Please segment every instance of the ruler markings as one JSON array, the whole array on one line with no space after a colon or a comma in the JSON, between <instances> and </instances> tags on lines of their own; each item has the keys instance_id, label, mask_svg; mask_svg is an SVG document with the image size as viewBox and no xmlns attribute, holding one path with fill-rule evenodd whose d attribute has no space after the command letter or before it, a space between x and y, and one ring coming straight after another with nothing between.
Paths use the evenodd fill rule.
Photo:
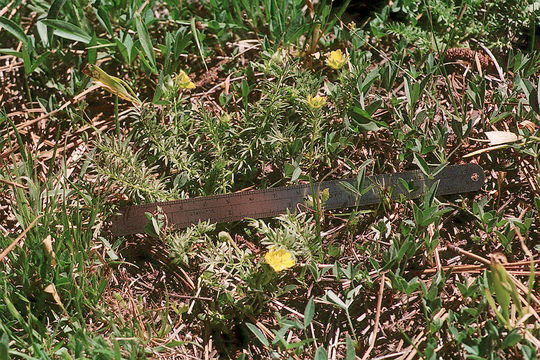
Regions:
<instances>
[{"instance_id":1,"label":"ruler markings","mask_svg":"<svg viewBox=\"0 0 540 360\"><path fill-rule=\"evenodd\" d=\"M260 190L185 199L172 201L130 206L124 209L122 214L113 217L113 232L117 235L127 235L142 232L146 221L145 212L155 212L159 206L167 216L170 225L180 228L195 224L200 221L221 222L227 222L240 220L244 218L258 218L274 216L285 212L289 210L293 211L311 195L311 184L302 184L292 186L271 188ZM322 191L328 187L330 197L324 204L324 209L334 209L375 204L381 201L380 191L391 192L391 198L395 200L402 194L411 199L421 196L427 187L438 181L437 195L445 195L471 191L480 189L484 179L483 171L480 166L473 164L447 166L433 179L429 180L418 170L399 173L376 175L364 178L364 187L374 186L359 198L344 189L341 183L345 181L353 185L356 179L332 180L314 184L314 188ZM402 185L401 180L410 184L415 190L408 194Z\"/></svg>"}]
</instances>

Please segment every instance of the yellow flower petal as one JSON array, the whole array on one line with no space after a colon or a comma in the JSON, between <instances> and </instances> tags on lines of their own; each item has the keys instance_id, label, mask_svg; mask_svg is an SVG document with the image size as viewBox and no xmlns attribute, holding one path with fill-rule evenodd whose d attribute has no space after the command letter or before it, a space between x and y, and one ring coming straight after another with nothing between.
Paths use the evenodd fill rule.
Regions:
<instances>
[{"instance_id":1,"label":"yellow flower petal","mask_svg":"<svg viewBox=\"0 0 540 360\"><path fill-rule=\"evenodd\" d=\"M347 57L343 55L342 51L339 48L338 50L332 51L329 56L328 56L326 61L327 65L334 69L338 70L342 67L347 63Z\"/></svg>"},{"instance_id":2,"label":"yellow flower petal","mask_svg":"<svg viewBox=\"0 0 540 360\"><path fill-rule=\"evenodd\" d=\"M310 93L307 97L307 102L310 107L314 109L316 109L320 108L325 105L327 101L326 98L327 97L316 95L314 98Z\"/></svg>"},{"instance_id":3,"label":"yellow flower petal","mask_svg":"<svg viewBox=\"0 0 540 360\"><path fill-rule=\"evenodd\" d=\"M187 89L194 89L195 85L184 71L180 71L180 72L176 77L176 81L180 88Z\"/></svg>"},{"instance_id":4,"label":"yellow flower petal","mask_svg":"<svg viewBox=\"0 0 540 360\"><path fill-rule=\"evenodd\" d=\"M283 249L275 250L277 249L271 249L265 256L265 261L277 272L290 268L295 265L295 261L290 251Z\"/></svg>"}]
</instances>

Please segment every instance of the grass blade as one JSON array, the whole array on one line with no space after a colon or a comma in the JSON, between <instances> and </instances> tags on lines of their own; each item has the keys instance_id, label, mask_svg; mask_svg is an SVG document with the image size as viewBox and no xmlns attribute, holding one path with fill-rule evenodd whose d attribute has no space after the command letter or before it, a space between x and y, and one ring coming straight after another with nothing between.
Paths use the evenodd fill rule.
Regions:
<instances>
[{"instance_id":1,"label":"grass blade","mask_svg":"<svg viewBox=\"0 0 540 360\"><path fill-rule=\"evenodd\" d=\"M84 31L79 27L75 25L62 20L52 19L43 19L42 23L54 29L54 35L70 40L77 41L87 44L91 41L92 37Z\"/></svg>"},{"instance_id":2,"label":"grass blade","mask_svg":"<svg viewBox=\"0 0 540 360\"><path fill-rule=\"evenodd\" d=\"M308 303L305 309L304 316L304 328L307 328L312 321L314 317L315 308L313 296L308 302Z\"/></svg>"},{"instance_id":3,"label":"grass blade","mask_svg":"<svg viewBox=\"0 0 540 360\"><path fill-rule=\"evenodd\" d=\"M256 325L250 323L246 323L246 325L250 330L258 339L264 346L269 346L269 342L265 335L262 332Z\"/></svg>"},{"instance_id":4,"label":"grass blade","mask_svg":"<svg viewBox=\"0 0 540 360\"><path fill-rule=\"evenodd\" d=\"M155 53L153 47L148 31L146 27L143 23L140 16L136 16L136 27L140 42L144 52L152 67L154 72L157 72L156 67Z\"/></svg>"},{"instance_id":5,"label":"grass blade","mask_svg":"<svg viewBox=\"0 0 540 360\"><path fill-rule=\"evenodd\" d=\"M0 28L3 28L14 36L20 41L27 46L30 51L32 51L32 44L29 38L25 33L21 27L12 21L4 17L0 17Z\"/></svg>"},{"instance_id":6,"label":"grass blade","mask_svg":"<svg viewBox=\"0 0 540 360\"><path fill-rule=\"evenodd\" d=\"M203 53L201 44L199 38L199 33L196 27L194 18L192 18L191 21L191 31L192 29L194 39L200 55L200 56L207 71L208 69L205 58Z\"/></svg>"}]
</instances>

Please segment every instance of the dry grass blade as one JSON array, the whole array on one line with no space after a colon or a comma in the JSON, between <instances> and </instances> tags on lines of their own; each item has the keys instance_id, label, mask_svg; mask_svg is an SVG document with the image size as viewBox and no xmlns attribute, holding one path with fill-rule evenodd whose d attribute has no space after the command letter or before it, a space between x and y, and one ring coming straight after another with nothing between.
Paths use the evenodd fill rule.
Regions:
<instances>
[{"instance_id":1,"label":"dry grass blade","mask_svg":"<svg viewBox=\"0 0 540 360\"><path fill-rule=\"evenodd\" d=\"M15 247L26 235L35 225L42 215L38 215L28 226L9 246L0 253L0 261L4 261L3 260Z\"/></svg>"},{"instance_id":2,"label":"dry grass blade","mask_svg":"<svg viewBox=\"0 0 540 360\"><path fill-rule=\"evenodd\" d=\"M0 183L1 183L12 186L22 189L26 190L29 188L26 186L9 180L1 179L0 179Z\"/></svg>"},{"instance_id":3,"label":"dry grass blade","mask_svg":"<svg viewBox=\"0 0 540 360\"><path fill-rule=\"evenodd\" d=\"M480 262L486 265L490 265L490 261L485 258L462 249L459 247L448 243L447 248L463 255Z\"/></svg>"},{"instance_id":4,"label":"dry grass blade","mask_svg":"<svg viewBox=\"0 0 540 360\"><path fill-rule=\"evenodd\" d=\"M380 280L380 284L378 293L378 297L374 327L373 332L371 338L370 344L366 352L362 358L362 360L368 359L375 345L377 335L378 331L381 312L382 300L384 292L385 278L385 274L383 273Z\"/></svg>"}]
</instances>

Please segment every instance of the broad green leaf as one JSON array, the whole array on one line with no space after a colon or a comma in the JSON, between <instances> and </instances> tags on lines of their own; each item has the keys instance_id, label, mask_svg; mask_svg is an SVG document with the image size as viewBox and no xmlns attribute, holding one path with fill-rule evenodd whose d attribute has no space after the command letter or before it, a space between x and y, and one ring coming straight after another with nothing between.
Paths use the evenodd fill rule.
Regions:
<instances>
[{"instance_id":1,"label":"broad green leaf","mask_svg":"<svg viewBox=\"0 0 540 360\"><path fill-rule=\"evenodd\" d=\"M353 106L349 114L350 117L358 127L365 131L376 131L383 127L388 127L382 122L376 121L372 118L370 113L358 106Z\"/></svg>"},{"instance_id":2,"label":"broad green leaf","mask_svg":"<svg viewBox=\"0 0 540 360\"><path fill-rule=\"evenodd\" d=\"M11 301L6 295L4 298L4 301L7 306L8 310L15 319L19 322L24 323L24 320L22 316Z\"/></svg>"},{"instance_id":3,"label":"broad green leaf","mask_svg":"<svg viewBox=\"0 0 540 360\"><path fill-rule=\"evenodd\" d=\"M54 19L43 19L42 22L46 25L52 27L54 30L54 35L70 40L77 41L87 44L91 41L92 37L87 33L77 26L62 20Z\"/></svg>"},{"instance_id":4,"label":"broad green leaf","mask_svg":"<svg viewBox=\"0 0 540 360\"><path fill-rule=\"evenodd\" d=\"M136 16L136 27L140 42L146 57L149 61L155 73L156 67L155 55L152 43L148 31L146 27L143 23L140 16Z\"/></svg>"},{"instance_id":5,"label":"broad green leaf","mask_svg":"<svg viewBox=\"0 0 540 360\"><path fill-rule=\"evenodd\" d=\"M540 110L539 103L540 95L537 87L536 89L533 84L530 80L526 79L520 78L518 83L522 89L526 96L530 106L537 114L540 114Z\"/></svg>"},{"instance_id":6,"label":"broad green leaf","mask_svg":"<svg viewBox=\"0 0 540 360\"><path fill-rule=\"evenodd\" d=\"M324 190L320 192L320 199L322 204L326 203L328 200L330 196L329 192L329 188L325 188Z\"/></svg>"},{"instance_id":7,"label":"broad green leaf","mask_svg":"<svg viewBox=\"0 0 540 360\"><path fill-rule=\"evenodd\" d=\"M356 353L353 341L349 335L347 335L346 338L346 360L355 360L356 358Z\"/></svg>"},{"instance_id":8,"label":"broad green leaf","mask_svg":"<svg viewBox=\"0 0 540 360\"><path fill-rule=\"evenodd\" d=\"M328 360L328 355L326 349L322 346L320 346L316 351L314 358L314 360Z\"/></svg>"},{"instance_id":9,"label":"broad green leaf","mask_svg":"<svg viewBox=\"0 0 540 360\"><path fill-rule=\"evenodd\" d=\"M34 71L42 64L44 60L46 60L51 53L49 52L45 52L41 54L32 62L30 67L28 73L30 73Z\"/></svg>"},{"instance_id":10,"label":"broad green leaf","mask_svg":"<svg viewBox=\"0 0 540 360\"><path fill-rule=\"evenodd\" d=\"M118 38L115 39L115 43L117 46L120 53L128 64L131 64L135 55L135 53L133 45L134 45L133 40L129 34L126 34L125 38L122 41Z\"/></svg>"},{"instance_id":11,"label":"broad green leaf","mask_svg":"<svg viewBox=\"0 0 540 360\"><path fill-rule=\"evenodd\" d=\"M50 7L46 17L48 19L57 19L60 12L66 1L67 0L55 0ZM50 40L51 40L54 33L54 28L52 27L46 28L44 23L40 21L38 24L39 27L45 27L46 29L46 38L43 39L48 43L45 45L48 45Z\"/></svg>"},{"instance_id":12,"label":"broad green leaf","mask_svg":"<svg viewBox=\"0 0 540 360\"><path fill-rule=\"evenodd\" d=\"M414 82L412 84L411 81L408 77L405 77L404 86L405 93L407 101L410 107L413 107L416 102L417 99L415 91L416 90Z\"/></svg>"},{"instance_id":13,"label":"broad green leaf","mask_svg":"<svg viewBox=\"0 0 540 360\"><path fill-rule=\"evenodd\" d=\"M530 360L537 359L536 353L534 348L533 347L528 345L529 344L522 344L521 348L523 355L523 359L526 360Z\"/></svg>"},{"instance_id":14,"label":"broad green leaf","mask_svg":"<svg viewBox=\"0 0 540 360\"><path fill-rule=\"evenodd\" d=\"M262 332L256 325L250 323L246 323L246 325L250 330L258 339L263 345L267 347L269 346L269 342L265 335Z\"/></svg>"},{"instance_id":15,"label":"broad green leaf","mask_svg":"<svg viewBox=\"0 0 540 360\"><path fill-rule=\"evenodd\" d=\"M66 1L67 0L55 0L50 7L48 12L47 17L49 19L55 19L57 18L60 11L64 5Z\"/></svg>"},{"instance_id":16,"label":"broad green leaf","mask_svg":"<svg viewBox=\"0 0 540 360\"><path fill-rule=\"evenodd\" d=\"M0 359L4 359L9 360L9 337L6 332L2 332L2 336L0 338Z\"/></svg>"},{"instance_id":17,"label":"broad green leaf","mask_svg":"<svg viewBox=\"0 0 540 360\"><path fill-rule=\"evenodd\" d=\"M40 21L39 20L36 24L37 31L40 38L44 47L48 46L49 42L49 37L48 32L50 31L52 35L52 33L53 29L49 28L44 24Z\"/></svg>"},{"instance_id":18,"label":"broad green leaf","mask_svg":"<svg viewBox=\"0 0 540 360\"><path fill-rule=\"evenodd\" d=\"M353 111L365 120L370 121L374 121L374 120L368 112L363 109L359 107L353 107Z\"/></svg>"},{"instance_id":19,"label":"broad green leaf","mask_svg":"<svg viewBox=\"0 0 540 360\"><path fill-rule=\"evenodd\" d=\"M313 320L315 308L314 301L313 297L311 297L306 306L304 314L304 328L307 328L312 321Z\"/></svg>"},{"instance_id":20,"label":"broad green leaf","mask_svg":"<svg viewBox=\"0 0 540 360\"><path fill-rule=\"evenodd\" d=\"M15 50L6 48L0 48L0 54L10 55L11 56L22 57L22 52L19 52Z\"/></svg>"},{"instance_id":21,"label":"broad green leaf","mask_svg":"<svg viewBox=\"0 0 540 360\"><path fill-rule=\"evenodd\" d=\"M376 68L367 75L363 81L360 79L358 80L358 84L357 88L365 95L368 94L370 88L374 81L378 79L380 72L381 71L377 68Z\"/></svg>"},{"instance_id":22,"label":"broad green leaf","mask_svg":"<svg viewBox=\"0 0 540 360\"><path fill-rule=\"evenodd\" d=\"M503 349L514 346L515 345L520 342L521 338L522 338L521 333L520 335L517 329L512 331L504 338L504 339L501 346Z\"/></svg>"},{"instance_id":23,"label":"broad green leaf","mask_svg":"<svg viewBox=\"0 0 540 360\"><path fill-rule=\"evenodd\" d=\"M499 313L498 308L492 295L489 286L486 286L484 290L484 294L487 301L490 306L495 313L497 317L504 325L509 326L509 324L507 320L504 315L500 312Z\"/></svg>"},{"instance_id":24,"label":"broad green leaf","mask_svg":"<svg viewBox=\"0 0 540 360\"><path fill-rule=\"evenodd\" d=\"M291 181L296 181L294 180L298 179L302 172L302 169L300 167L296 167L293 172L292 176L291 177Z\"/></svg>"},{"instance_id":25,"label":"broad green leaf","mask_svg":"<svg viewBox=\"0 0 540 360\"><path fill-rule=\"evenodd\" d=\"M427 163L421 156L416 153L413 154L414 159L413 162L417 164L424 175L429 175L430 171L429 165Z\"/></svg>"},{"instance_id":26,"label":"broad green leaf","mask_svg":"<svg viewBox=\"0 0 540 360\"><path fill-rule=\"evenodd\" d=\"M342 308L346 310L349 307L337 296L339 295L335 294L332 290L330 290L327 292L327 296L329 299L331 301Z\"/></svg>"},{"instance_id":27,"label":"broad green leaf","mask_svg":"<svg viewBox=\"0 0 540 360\"><path fill-rule=\"evenodd\" d=\"M513 301L518 310L519 315L521 316L521 304L516 286L512 279L509 276L506 270L502 264L496 257L492 257L490 267L491 272L487 274L491 277L492 282L490 284L490 290L494 291L496 295L497 301L501 307L501 311L506 320L508 321L510 316L510 300L514 300Z\"/></svg>"},{"instance_id":28,"label":"broad green leaf","mask_svg":"<svg viewBox=\"0 0 540 360\"><path fill-rule=\"evenodd\" d=\"M536 102L534 108L538 115L539 113L540 115L540 86L537 86L536 91L535 89L536 95ZM537 83L538 85L538 82Z\"/></svg>"},{"instance_id":29,"label":"broad green leaf","mask_svg":"<svg viewBox=\"0 0 540 360\"><path fill-rule=\"evenodd\" d=\"M31 356L21 352L14 350L10 350L10 354L13 355L15 355L22 359L32 360L36 360L36 357Z\"/></svg>"},{"instance_id":30,"label":"broad green leaf","mask_svg":"<svg viewBox=\"0 0 540 360\"><path fill-rule=\"evenodd\" d=\"M95 12L98 19L98 20L107 31L110 35L114 35L108 13L104 10L102 6L95 10Z\"/></svg>"},{"instance_id":31,"label":"broad green leaf","mask_svg":"<svg viewBox=\"0 0 540 360\"><path fill-rule=\"evenodd\" d=\"M29 37L28 37L20 26L12 21L4 17L0 17L0 28L3 28L14 36L20 41L27 46L30 52L32 51L32 44Z\"/></svg>"}]
</instances>

